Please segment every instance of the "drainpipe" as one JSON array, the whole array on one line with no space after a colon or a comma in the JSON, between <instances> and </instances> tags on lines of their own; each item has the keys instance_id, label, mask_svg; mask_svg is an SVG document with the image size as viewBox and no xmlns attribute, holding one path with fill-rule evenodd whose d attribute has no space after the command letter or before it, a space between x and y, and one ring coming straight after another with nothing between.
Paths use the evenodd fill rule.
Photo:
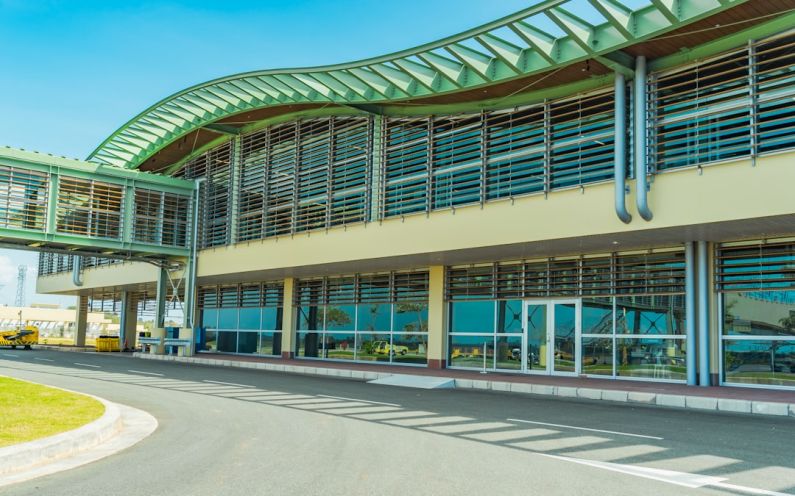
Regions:
<instances>
[{"instance_id":1,"label":"drainpipe","mask_svg":"<svg viewBox=\"0 0 795 496\"><path fill-rule=\"evenodd\" d=\"M698 272L698 344L699 368L699 385L703 387L710 386L709 342L709 295L708 272L708 257L707 242L700 240L697 244Z\"/></svg>"},{"instance_id":2,"label":"drainpipe","mask_svg":"<svg viewBox=\"0 0 795 496\"><path fill-rule=\"evenodd\" d=\"M83 282L81 278L82 260L81 256L74 255L73 260L72 281L75 286L82 286Z\"/></svg>"},{"instance_id":3,"label":"drainpipe","mask_svg":"<svg viewBox=\"0 0 795 496\"><path fill-rule=\"evenodd\" d=\"M639 214L646 221L652 220L653 215L648 206L648 201L647 197L648 187L646 165L646 142L647 134L646 123L646 81L647 77L646 60L644 56L639 56L636 60L634 83L634 148L636 191L636 203Z\"/></svg>"},{"instance_id":4,"label":"drainpipe","mask_svg":"<svg viewBox=\"0 0 795 496\"><path fill-rule=\"evenodd\" d=\"M686 339L686 357L687 385L692 386L697 385L697 348L696 303L695 264L696 260L695 253L695 246L693 242L686 242L685 247L685 309Z\"/></svg>"},{"instance_id":5,"label":"drainpipe","mask_svg":"<svg viewBox=\"0 0 795 496\"><path fill-rule=\"evenodd\" d=\"M188 266L189 273L186 287L184 321L185 327L195 329L195 303L196 297L198 244L199 228L200 192L202 184L207 178L198 178L196 181L196 186L194 199L192 241Z\"/></svg>"},{"instance_id":6,"label":"drainpipe","mask_svg":"<svg viewBox=\"0 0 795 496\"><path fill-rule=\"evenodd\" d=\"M615 210L618 217L625 224L630 222L632 218L627 210L625 198L626 192L626 135L627 131L626 120L626 93L625 78L623 74L616 72L615 77L614 100L614 131L615 135L614 144L614 174Z\"/></svg>"}]
</instances>

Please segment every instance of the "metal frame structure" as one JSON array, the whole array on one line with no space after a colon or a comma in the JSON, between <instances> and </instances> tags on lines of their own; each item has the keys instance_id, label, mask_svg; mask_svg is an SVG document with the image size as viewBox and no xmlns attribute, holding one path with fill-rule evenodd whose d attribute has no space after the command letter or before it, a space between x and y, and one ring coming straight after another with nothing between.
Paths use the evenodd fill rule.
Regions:
<instances>
[{"instance_id":1,"label":"metal frame structure","mask_svg":"<svg viewBox=\"0 0 795 496\"><path fill-rule=\"evenodd\" d=\"M217 122L241 112L274 106L311 103L351 106L368 111L381 104L437 96L491 85L558 69L580 61L594 59L614 70L631 76L630 59L620 49L653 38L742 3L747 0L653 0L647 5L634 9L621 0L544 0L518 12L459 34L415 48L357 62L315 68L259 71L230 76L194 86L164 99L138 115L115 132L90 154L89 160L134 169L169 144L200 128L227 135L231 127Z\"/></svg>"}]
</instances>

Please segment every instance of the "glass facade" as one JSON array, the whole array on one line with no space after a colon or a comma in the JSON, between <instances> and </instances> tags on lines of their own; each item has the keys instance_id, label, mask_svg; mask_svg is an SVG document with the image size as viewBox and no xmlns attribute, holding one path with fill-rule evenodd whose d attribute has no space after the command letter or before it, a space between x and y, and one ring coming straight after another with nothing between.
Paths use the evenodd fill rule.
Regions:
<instances>
[{"instance_id":1,"label":"glass facade","mask_svg":"<svg viewBox=\"0 0 795 496\"><path fill-rule=\"evenodd\" d=\"M536 261L500 263L448 268L446 294L449 307L448 364L454 367L533 372L541 370L558 373L655 380L682 381L686 379L685 348L684 255L681 249L641 253L622 253Z\"/></svg>"},{"instance_id":2,"label":"glass facade","mask_svg":"<svg viewBox=\"0 0 795 496\"><path fill-rule=\"evenodd\" d=\"M295 303L297 311L296 356L304 358L425 365L427 361L428 327L428 273L422 271L373 274L358 274L351 276L297 281Z\"/></svg>"},{"instance_id":3,"label":"glass facade","mask_svg":"<svg viewBox=\"0 0 795 496\"><path fill-rule=\"evenodd\" d=\"M282 314L283 286L279 283L250 283L228 286L213 286L200 288L199 301L201 320L201 326L197 338L197 351L276 356L281 355Z\"/></svg>"},{"instance_id":4,"label":"glass facade","mask_svg":"<svg viewBox=\"0 0 795 496\"><path fill-rule=\"evenodd\" d=\"M727 244L720 247L717 252L718 263L717 282L720 291L722 316L721 323L722 367L723 382L733 384L795 387L795 268L795 242L789 241L768 240L750 243Z\"/></svg>"}]
</instances>

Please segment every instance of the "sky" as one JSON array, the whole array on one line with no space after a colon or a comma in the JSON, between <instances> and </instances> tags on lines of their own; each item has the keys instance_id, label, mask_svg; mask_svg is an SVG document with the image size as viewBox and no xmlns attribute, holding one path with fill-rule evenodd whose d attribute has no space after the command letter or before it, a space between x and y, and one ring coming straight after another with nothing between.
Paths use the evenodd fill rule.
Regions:
<instances>
[{"instance_id":1,"label":"sky","mask_svg":"<svg viewBox=\"0 0 795 496\"><path fill-rule=\"evenodd\" d=\"M82 159L125 122L158 101L189 86L223 76L246 71L336 64L394 52L452 35L525 8L537 0L396 0L391 2L374 0L318 0L207 2L124 2L114 1L0 0L0 144ZM27 303L41 302L73 304L73 298L34 295L37 255L0 249L0 305L15 302L17 265L29 265Z\"/></svg>"}]
</instances>

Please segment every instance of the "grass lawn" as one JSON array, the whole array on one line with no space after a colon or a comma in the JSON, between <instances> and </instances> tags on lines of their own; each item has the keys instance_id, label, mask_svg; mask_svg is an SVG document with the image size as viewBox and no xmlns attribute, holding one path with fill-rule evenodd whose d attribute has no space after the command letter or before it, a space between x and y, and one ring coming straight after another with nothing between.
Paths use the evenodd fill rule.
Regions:
<instances>
[{"instance_id":1,"label":"grass lawn","mask_svg":"<svg viewBox=\"0 0 795 496\"><path fill-rule=\"evenodd\" d=\"M21 443L75 429L100 417L104 412L104 405L93 398L27 382L0 376L0 447Z\"/></svg>"}]
</instances>

